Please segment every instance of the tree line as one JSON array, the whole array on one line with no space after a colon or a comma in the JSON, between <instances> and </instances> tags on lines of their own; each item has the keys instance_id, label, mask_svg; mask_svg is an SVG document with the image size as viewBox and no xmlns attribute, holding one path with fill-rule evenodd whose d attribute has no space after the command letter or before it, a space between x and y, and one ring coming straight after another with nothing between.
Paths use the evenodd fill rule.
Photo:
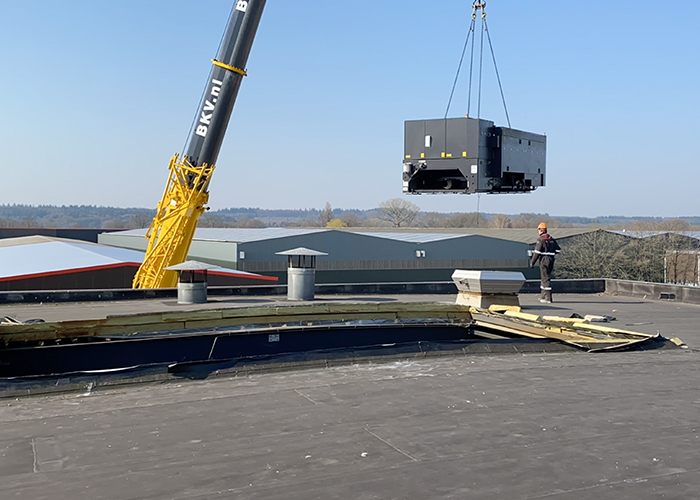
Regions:
<instances>
[{"instance_id":1,"label":"tree line","mask_svg":"<svg viewBox=\"0 0 700 500\"><path fill-rule=\"evenodd\" d=\"M584 226L616 229L637 229L645 227L672 227L676 230L688 230L696 226L690 224L699 218L669 219L651 218L629 218L619 217L588 219L580 217L554 217L547 214L522 213L517 215L475 213L450 213L424 212L415 204L404 198L396 198L384 201L375 208L366 210L352 209L334 209L329 202L322 208L276 210L256 208L232 208L208 211L200 218L199 227L238 227L251 228L274 227L387 227L402 228L406 227L423 228L535 228L539 222L546 222L551 228ZM155 213L154 209L86 206L54 206L0 205L0 227L29 227L130 229L148 227Z\"/></svg>"}]
</instances>

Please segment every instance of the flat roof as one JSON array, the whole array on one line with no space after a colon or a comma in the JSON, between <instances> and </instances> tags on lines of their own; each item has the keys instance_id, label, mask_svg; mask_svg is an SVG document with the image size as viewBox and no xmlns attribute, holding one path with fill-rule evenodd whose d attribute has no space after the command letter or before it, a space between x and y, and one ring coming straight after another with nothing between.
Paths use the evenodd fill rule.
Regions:
<instances>
[{"instance_id":1,"label":"flat roof","mask_svg":"<svg viewBox=\"0 0 700 500\"><path fill-rule=\"evenodd\" d=\"M700 473L697 466L700 342L698 306L632 298L590 295L559 295L553 305L541 306L534 295L522 295L525 311L563 315L572 312L616 315L615 326L678 334L692 349L627 353L489 354L365 362L325 368L266 373L94 390L88 385L79 393L6 400L0 407L3 432L0 466L6 497L53 498L115 497L190 498L371 498L475 498L486 500L549 498L563 500L582 498L694 498L700 490ZM138 312L178 309L173 299L108 304L0 306L0 314L25 319L42 315L83 316L117 312L120 306ZM231 297L213 305L241 306L271 298ZM382 296L370 300L413 300L408 296ZM346 296L321 300L363 300Z\"/></svg>"}]
</instances>

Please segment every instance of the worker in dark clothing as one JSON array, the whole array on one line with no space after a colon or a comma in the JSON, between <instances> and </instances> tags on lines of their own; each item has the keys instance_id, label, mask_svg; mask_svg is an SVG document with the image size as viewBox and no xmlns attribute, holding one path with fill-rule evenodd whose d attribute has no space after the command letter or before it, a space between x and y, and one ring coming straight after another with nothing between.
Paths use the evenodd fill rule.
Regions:
<instances>
[{"instance_id":1,"label":"worker in dark clothing","mask_svg":"<svg viewBox=\"0 0 700 500\"><path fill-rule=\"evenodd\" d=\"M557 242L547 232L547 226L545 222L538 224L539 237L535 249L532 254L530 265L532 268L539 261L540 265L541 285L541 295L540 302L545 303L552 303L552 297L551 275L553 270L556 254L560 252L560 248Z\"/></svg>"}]
</instances>

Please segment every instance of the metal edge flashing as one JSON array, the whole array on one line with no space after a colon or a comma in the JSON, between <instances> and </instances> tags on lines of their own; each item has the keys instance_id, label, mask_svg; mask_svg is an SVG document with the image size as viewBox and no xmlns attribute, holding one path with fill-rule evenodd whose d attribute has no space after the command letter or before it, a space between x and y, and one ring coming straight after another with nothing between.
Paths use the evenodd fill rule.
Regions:
<instances>
[{"instance_id":1,"label":"metal edge flashing","mask_svg":"<svg viewBox=\"0 0 700 500\"><path fill-rule=\"evenodd\" d=\"M177 298L177 288L165 288L163 289L100 289L0 291L0 304L45 303L100 301L137 300L163 298ZM457 291L453 281L438 281L434 282L389 282L367 283L317 283L314 290L317 295L355 294L359 295L374 294L455 294ZM281 284L274 285L266 284L249 284L232 286L208 286L208 296L268 296L275 295L284 296L287 292L287 285ZM554 293L606 293L606 279L558 280L554 279L553 283ZM540 280L527 280L520 293L540 293ZM700 290L697 302L700 303Z\"/></svg>"},{"instance_id":2,"label":"metal edge flashing","mask_svg":"<svg viewBox=\"0 0 700 500\"><path fill-rule=\"evenodd\" d=\"M613 296L619 296L636 297L644 299L666 301L700 305L700 287L695 286L663 283L642 282L625 280L609 279L605 279L605 294Z\"/></svg>"}]
</instances>

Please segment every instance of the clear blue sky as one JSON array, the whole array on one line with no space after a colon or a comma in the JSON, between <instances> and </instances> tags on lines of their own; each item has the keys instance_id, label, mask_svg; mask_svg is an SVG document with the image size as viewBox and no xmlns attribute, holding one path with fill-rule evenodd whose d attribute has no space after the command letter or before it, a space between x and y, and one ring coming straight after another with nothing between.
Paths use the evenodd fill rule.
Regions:
<instances>
[{"instance_id":1,"label":"clear blue sky","mask_svg":"<svg viewBox=\"0 0 700 500\"><path fill-rule=\"evenodd\" d=\"M406 0L305 2L268 0L210 191L210 207L322 208L327 201L335 208L373 208L386 199L402 197L403 120L442 117L469 22L471 0ZM2 169L0 203L155 207L164 189L170 155L182 150L233 0L7 0L0 2L0 141ZM630 0L602 2L488 0L487 17L513 127L548 134L547 186L529 195L481 195L480 211L507 213L536 212L557 215L698 215L700 108L700 2L692 0L669 2ZM476 195L406 196L425 211L475 211ZM490 60L486 59L481 117L506 124ZM461 116L466 112L467 78L462 77L450 115Z\"/></svg>"}]
</instances>

